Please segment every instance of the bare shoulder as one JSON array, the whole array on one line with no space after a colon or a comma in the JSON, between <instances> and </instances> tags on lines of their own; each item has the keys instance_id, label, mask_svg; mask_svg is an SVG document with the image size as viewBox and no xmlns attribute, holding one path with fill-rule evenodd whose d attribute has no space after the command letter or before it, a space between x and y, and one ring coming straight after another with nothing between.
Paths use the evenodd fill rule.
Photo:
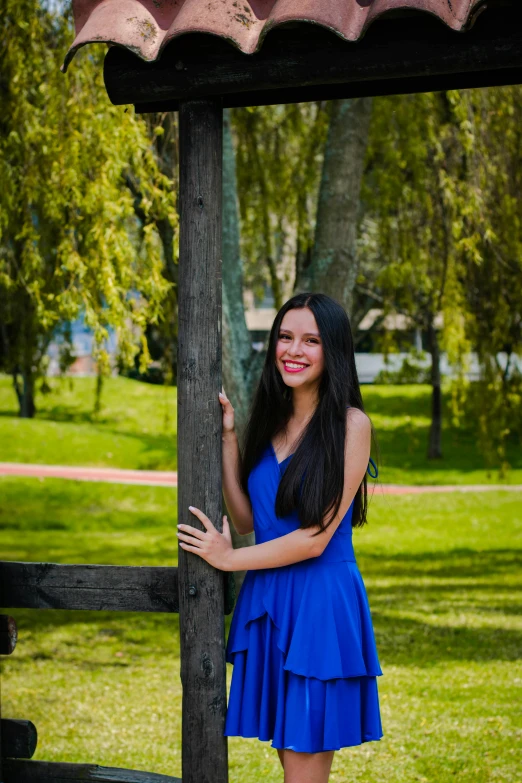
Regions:
<instances>
[{"instance_id":1,"label":"bare shoulder","mask_svg":"<svg viewBox=\"0 0 522 783\"><path fill-rule=\"evenodd\" d=\"M349 407L346 412L346 419L349 431L360 433L367 433L371 432L371 422L368 416L364 412L359 409L354 407Z\"/></svg>"},{"instance_id":2,"label":"bare shoulder","mask_svg":"<svg viewBox=\"0 0 522 783\"><path fill-rule=\"evenodd\" d=\"M348 466L360 463L361 470L365 470L369 459L371 443L371 422L368 416L364 412L359 409L350 407L346 412L346 429L345 452L345 459Z\"/></svg>"}]
</instances>

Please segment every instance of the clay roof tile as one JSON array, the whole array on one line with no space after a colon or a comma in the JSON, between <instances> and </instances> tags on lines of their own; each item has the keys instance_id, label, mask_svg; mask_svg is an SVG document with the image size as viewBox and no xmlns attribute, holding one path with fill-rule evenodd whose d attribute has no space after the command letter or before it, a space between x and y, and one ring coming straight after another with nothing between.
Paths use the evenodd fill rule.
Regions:
<instances>
[{"instance_id":1,"label":"clay roof tile","mask_svg":"<svg viewBox=\"0 0 522 783\"><path fill-rule=\"evenodd\" d=\"M222 37L247 54L256 53L269 29L285 23L301 21L320 25L331 30L347 41L357 41L375 19L391 11L413 9L433 14L454 30L462 30L468 25L485 0L73 0L76 37L66 56L63 68L64 71L77 50L89 42L104 42L117 44L127 48L146 61L156 61L166 45L175 37L192 32L207 33Z\"/></svg>"}]
</instances>

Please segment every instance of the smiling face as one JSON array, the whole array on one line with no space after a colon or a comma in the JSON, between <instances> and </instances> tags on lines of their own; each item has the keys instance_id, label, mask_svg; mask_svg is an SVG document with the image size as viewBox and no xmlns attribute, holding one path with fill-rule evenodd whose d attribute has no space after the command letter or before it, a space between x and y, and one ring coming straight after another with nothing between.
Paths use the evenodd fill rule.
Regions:
<instances>
[{"instance_id":1,"label":"smiling face","mask_svg":"<svg viewBox=\"0 0 522 783\"><path fill-rule=\"evenodd\" d=\"M295 388L305 385L318 383L324 368L324 356L322 342L313 312L308 308L291 309L284 315L276 344L276 365L286 385Z\"/></svg>"}]
</instances>

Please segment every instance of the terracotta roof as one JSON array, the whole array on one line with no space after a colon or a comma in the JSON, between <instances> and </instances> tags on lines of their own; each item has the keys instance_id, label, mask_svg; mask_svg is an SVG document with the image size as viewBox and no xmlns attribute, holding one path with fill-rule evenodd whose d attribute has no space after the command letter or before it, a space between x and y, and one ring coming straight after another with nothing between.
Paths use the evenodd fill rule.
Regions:
<instances>
[{"instance_id":1,"label":"terracotta roof","mask_svg":"<svg viewBox=\"0 0 522 783\"><path fill-rule=\"evenodd\" d=\"M246 54L254 53L261 47L263 39L271 28L285 23L302 21L320 25L333 31L345 40L355 41L360 38L371 23L378 17L390 11L413 9L430 13L438 17L452 29L461 30L471 22L477 9L484 5L484 0L73 0L76 37L66 56L63 68L65 70L78 48L90 42L106 42L120 45L132 51L146 62L156 60L170 40L185 33L208 33L225 38Z\"/></svg>"}]
</instances>

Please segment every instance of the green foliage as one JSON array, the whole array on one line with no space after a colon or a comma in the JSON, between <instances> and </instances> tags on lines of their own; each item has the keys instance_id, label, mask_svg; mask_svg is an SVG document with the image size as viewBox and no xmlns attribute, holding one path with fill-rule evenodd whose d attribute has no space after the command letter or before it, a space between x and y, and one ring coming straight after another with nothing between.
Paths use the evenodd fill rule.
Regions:
<instances>
[{"instance_id":1,"label":"green foliage","mask_svg":"<svg viewBox=\"0 0 522 783\"><path fill-rule=\"evenodd\" d=\"M323 151L328 128L328 102L241 108L232 111L233 128L236 140L238 190L241 220L241 247L245 260L245 281L260 293L263 281L269 278L278 308L282 303L279 276L282 257L287 253L307 255L313 244L316 205Z\"/></svg>"},{"instance_id":2,"label":"green foliage","mask_svg":"<svg viewBox=\"0 0 522 783\"><path fill-rule=\"evenodd\" d=\"M385 312L405 312L420 328L427 328L438 312L448 306L453 312L457 294L455 262L456 221L460 204L461 140L454 107L445 92L418 95L385 97L376 100L363 191L366 218L371 215L376 222L381 266L376 282L383 294ZM452 318L448 318L444 328L450 328Z\"/></svg>"},{"instance_id":3,"label":"green foliage","mask_svg":"<svg viewBox=\"0 0 522 783\"><path fill-rule=\"evenodd\" d=\"M109 326L116 330L121 361L130 366L139 347L146 348L141 336L147 324L158 322L169 286L164 277L161 245L154 222L159 213L176 224L174 199L168 178L159 171L144 122L128 109L109 104L102 78L103 49L98 47L80 51L78 63L65 76L58 70L72 33L71 18L51 15L37 0L8 0L0 22L1 63L3 101L0 128L0 305L5 333L0 361L7 372L20 372L34 387L48 345L58 326L84 313L86 322L95 334L96 356L103 372L108 371L108 355L105 347ZM129 171L141 185L143 224L137 222L132 196L124 180ZM149 360L145 349L143 363Z\"/></svg>"},{"instance_id":4,"label":"green foliage","mask_svg":"<svg viewBox=\"0 0 522 783\"><path fill-rule=\"evenodd\" d=\"M510 467L507 451L508 442L520 444L522 437L522 374L515 364L522 359L522 203L521 198L522 174L522 87L517 86L467 92L469 143L465 150L467 176L471 193L470 208L464 212L463 238L460 244L462 256L462 282L468 314L467 322L469 334L479 356L481 368L481 395L472 397L479 425L481 447L490 462L499 466L502 473Z\"/></svg>"},{"instance_id":5,"label":"green foliage","mask_svg":"<svg viewBox=\"0 0 522 783\"><path fill-rule=\"evenodd\" d=\"M465 378L467 354L476 350L481 368L481 394L469 398L477 403L472 415L480 426L480 446L489 463L503 471L507 468L506 439L522 437L520 407L522 387L520 375L514 368L516 355L522 356L522 251L520 173L522 160L521 107L521 87L512 87L381 98L376 101L364 186L365 217L362 225L369 237L359 245L371 259L377 254L381 260L372 282L382 295L385 312L403 312L426 330L442 314L441 345L458 374L451 390L453 424L461 423L470 386ZM507 353L508 371L498 357L499 352Z\"/></svg>"}]
</instances>

